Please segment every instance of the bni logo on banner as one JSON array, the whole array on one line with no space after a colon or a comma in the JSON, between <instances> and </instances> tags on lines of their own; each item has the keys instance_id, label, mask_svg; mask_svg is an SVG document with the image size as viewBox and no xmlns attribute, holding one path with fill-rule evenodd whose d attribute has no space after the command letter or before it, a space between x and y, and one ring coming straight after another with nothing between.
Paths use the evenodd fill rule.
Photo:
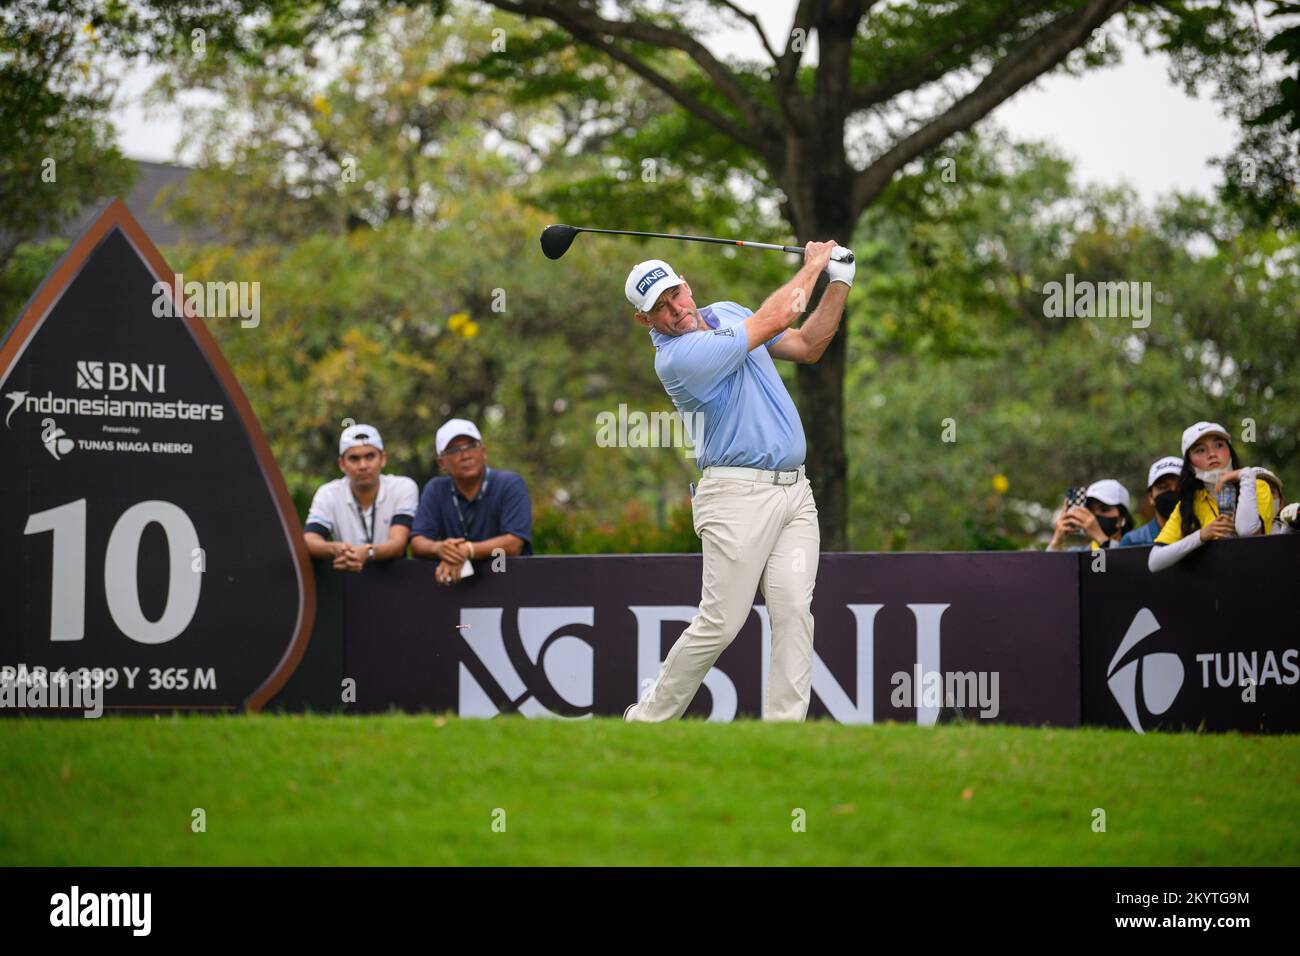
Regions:
<instances>
[{"instance_id":1,"label":"bni logo on banner","mask_svg":"<svg viewBox=\"0 0 1300 956\"><path fill-rule=\"evenodd\" d=\"M596 622L594 606L461 608L458 632L463 643L458 668L458 713L463 717L493 717L500 713L517 712L529 717L585 718L594 715L595 648L586 636ZM856 667L851 689L843 687L814 650L812 691L833 718L842 723L874 723L874 688L875 620L884 604L847 604L855 622ZM938 674L941 686L967 686L969 675L950 675L940 671L941 619L949 604L906 604L915 622L917 688L914 703L917 724L935 725L946 701L942 695L922 693ZM685 605L628 605L636 621L636 686L627 688L629 704L657 676L662 663L662 625L671 622L689 623L699 608ZM733 678L715 664L702 681L712 700L709 721L732 721L738 712L738 694ZM771 627L766 605L753 605L760 624L761 686L766 685L771 654ZM960 704L981 707L982 716L997 716L996 686L982 685Z\"/></svg>"}]
</instances>

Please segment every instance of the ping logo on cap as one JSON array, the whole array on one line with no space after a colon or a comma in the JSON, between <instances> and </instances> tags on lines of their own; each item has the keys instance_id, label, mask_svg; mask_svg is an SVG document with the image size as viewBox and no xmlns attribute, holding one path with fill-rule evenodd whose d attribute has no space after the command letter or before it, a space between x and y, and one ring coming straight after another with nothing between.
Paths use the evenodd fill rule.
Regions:
<instances>
[{"instance_id":1,"label":"ping logo on cap","mask_svg":"<svg viewBox=\"0 0 1300 956\"><path fill-rule=\"evenodd\" d=\"M636 288L638 294L643 295L657 281L662 278L667 277L667 272L661 267L657 267L647 272L638 282Z\"/></svg>"}]
</instances>

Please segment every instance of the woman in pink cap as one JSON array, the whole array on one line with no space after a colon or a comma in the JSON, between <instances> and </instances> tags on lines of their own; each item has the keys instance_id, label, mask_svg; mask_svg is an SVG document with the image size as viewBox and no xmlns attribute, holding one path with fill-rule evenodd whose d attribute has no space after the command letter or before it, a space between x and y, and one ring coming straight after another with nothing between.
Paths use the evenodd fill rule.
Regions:
<instances>
[{"instance_id":1,"label":"woman in pink cap","mask_svg":"<svg viewBox=\"0 0 1300 956\"><path fill-rule=\"evenodd\" d=\"M1156 538L1148 559L1150 571L1165 570L1207 542L1229 537L1268 534L1272 528L1280 481L1264 468L1243 468L1226 429L1217 423L1201 421L1187 428L1182 437L1183 464L1179 489L1179 503Z\"/></svg>"}]
</instances>

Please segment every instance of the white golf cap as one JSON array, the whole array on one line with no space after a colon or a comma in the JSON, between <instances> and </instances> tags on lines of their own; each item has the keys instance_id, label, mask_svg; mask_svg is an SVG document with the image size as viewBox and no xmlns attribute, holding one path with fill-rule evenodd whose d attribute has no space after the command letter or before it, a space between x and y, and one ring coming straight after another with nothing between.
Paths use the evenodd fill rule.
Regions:
<instances>
[{"instance_id":1,"label":"white golf cap","mask_svg":"<svg viewBox=\"0 0 1300 956\"><path fill-rule=\"evenodd\" d=\"M436 453L441 456L448 444L457 437L464 435L480 440L482 436L477 427L470 421L463 419L456 418L447 421L437 430L435 439Z\"/></svg>"},{"instance_id":2,"label":"white golf cap","mask_svg":"<svg viewBox=\"0 0 1300 956\"><path fill-rule=\"evenodd\" d=\"M630 303L642 312L648 312L654 305L664 290L684 283L669 264L662 260L653 259L639 263L632 268L625 283L625 293Z\"/></svg>"},{"instance_id":3,"label":"white golf cap","mask_svg":"<svg viewBox=\"0 0 1300 956\"><path fill-rule=\"evenodd\" d=\"M1090 484L1085 491L1085 497L1094 499L1104 504L1112 506L1122 506L1128 510L1130 503L1129 492L1115 479L1103 479Z\"/></svg>"},{"instance_id":4,"label":"white golf cap","mask_svg":"<svg viewBox=\"0 0 1300 956\"><path fill-rule=\"evenodd\" d=\"M383 439L377 428L364 424L355 424L343 430L339 443L339 456L343 456L348 450L354 447L369 445L383 451Z\"/></svg>"},{"instance_id":5,"label":"white golf cap","mask_svg":"<svg viewBox=\"0 0 1300 956\"><path fill-rule=\"evenodd\" d=\"M1148 474L1147 485L1148 490L1162 477L1166 475L1172 475L1177 476L1181 475L1182 465L1182 458L1167 456L1159 459L1150 466Z\"/></svg>"},{"instance_id":6,"label":"white golf cap","mask_svg":"<svg viewBox=\"0 0 1300 956\"><path fill-rule=\"evenodd\" d=\"M1231 442L1231 437L1223 426L1213 422L1201 421L1187 428L1182 434L1182 455L1186 455L1191 447L1202 437L1208 434L1218 434Z\"/></svg>"}]
</instances>

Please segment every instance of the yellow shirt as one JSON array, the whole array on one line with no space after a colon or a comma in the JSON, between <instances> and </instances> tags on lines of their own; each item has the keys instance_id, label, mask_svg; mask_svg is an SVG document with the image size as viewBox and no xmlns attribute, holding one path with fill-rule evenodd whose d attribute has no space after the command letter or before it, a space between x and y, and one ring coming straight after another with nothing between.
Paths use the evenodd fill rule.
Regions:
<instances>
[{"instance_id":1,"label":"yellow shirt","mask_svg":"<svg viewBox=\"0 0 1300 956\"><path fill-rule=\"evenodd\" d=\"M1217 501L1204 487L1196 491L1193 503L1194 514L1200 522L1202 528L1211 523L1218 515ZM1256 491L1258 508L1265 535L1269 533L1273 519L1274 503L1270 487L1264 479L1256 479ZM1184 534L1181 527L1181 506L1172 512L1155 540L1155 544L1171 544L1183 538Z\"/></svg>"}]
</instances>

